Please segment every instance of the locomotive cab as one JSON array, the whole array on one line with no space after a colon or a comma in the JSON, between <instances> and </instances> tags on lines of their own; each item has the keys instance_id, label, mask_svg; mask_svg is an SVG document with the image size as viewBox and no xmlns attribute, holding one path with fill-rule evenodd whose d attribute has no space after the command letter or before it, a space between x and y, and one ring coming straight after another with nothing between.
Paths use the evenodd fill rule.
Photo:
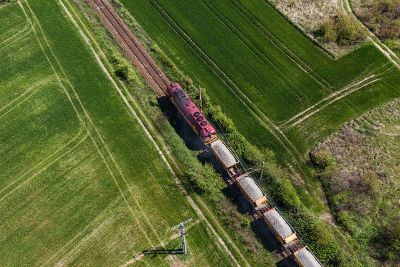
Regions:
<instances>
[{"instance_id":1,"label":"locomotive cab","mask_svg":"<svg viewBox=\"0 0 400 267\"><path fill-rule=\"evenodd\" d=\"M172 83L167 88L167 93L170 100L180 112L184 117L186 121L191 127L201 138L204 144L209 144L212 142L217 140L217 133L214 127L207 120L199 108L190 97L182 88L178 83Z\"/></svg>"}]
</instances>

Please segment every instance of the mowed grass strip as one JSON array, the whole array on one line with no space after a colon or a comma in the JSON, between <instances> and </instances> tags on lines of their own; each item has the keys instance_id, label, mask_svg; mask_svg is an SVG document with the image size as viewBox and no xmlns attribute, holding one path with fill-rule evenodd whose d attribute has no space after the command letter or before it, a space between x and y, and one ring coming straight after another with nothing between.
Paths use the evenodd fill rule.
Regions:
<instances>
[{"instance_id":1,"label":"mowed grass strip","mask_svg":"<svg viewBox=\"0 0 400 267\"><path fill-rule=\"evenodd\" d=\"M261 147L267 146L274 149L280 157L288 153L253 116L249 110L253 105L276 123L283 123L335 92L354 82L364 79L388 63L384 56L372 44L366 44L336 60L317 46L292 25L266 1L245 0L217 1L202 0L197 2L157 0L148 1L140 0L129 1L121 0L124 5L150 36L174 62L180 68L198 83L207 88L213 102L221 106L226 114L230 117L249 140ZM296 136L289 133L290 139L301 153L305 152L321 139L336 129L343 122L383 102L371 100L369 104L360 106L358 113L344 112L338 117L327 117L322 114L320 119L330 126L328 130L322 130L315 135L319 138L309 140L305 146L297 141L307 137L302 135ZM336 103L340 109L348 110L356 108L357 103L353 103L349 98L343 97ZM240 96L232 92L232 87L238 87L251 102L244 103ZM385 102L392 98L394 94L386 94L388 90L383 90Z\"/></svg>"},{"instance_id":2,"label":"mowed grass strip","mask_svg":"<svg viewBox=\"0 0 400 267\"><path fill-rule=\"evenodd\" d=\"M166 166L136 120L130 115L110 82L81 38L55 1L21 1L21 6L11 5L0 10L0 19L3 13L27 14L32 27L30 32L2 52L6 59L0 62L1 77L0 112L0 213L2 217L0 229L0 261L6 265L51 265L60 264L113 266L124 264L143 250L168 243L172 234L171 227L182 220L196 216L177 187ZM208 246L213 247L213 251L206 254L193 253L188 257L195 262L203 256L205 265L214 266L222 261L223 265L232 266L229 258L205 227L201 236L209 242L198 245L200 251L205 251Z\"/></svg>"}]
</instances>

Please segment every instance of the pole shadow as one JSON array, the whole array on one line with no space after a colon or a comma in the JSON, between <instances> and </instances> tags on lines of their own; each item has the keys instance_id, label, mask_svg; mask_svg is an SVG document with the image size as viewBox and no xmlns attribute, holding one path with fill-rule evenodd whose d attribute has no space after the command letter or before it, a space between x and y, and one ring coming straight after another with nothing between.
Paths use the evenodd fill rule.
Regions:
<instances>
[{"instance_id":1,"label":"pole shadow","mask_svg":"<svg viewBox=\"0 0 400 267\"><path fill-rule=\"evenodd\" d=\"M157 248L155 249L147 249L142 251L143 254L146 255L154 255L167 254L171 255L184 254L182 249L167 249Z\"/></svg>"}]
</instances>

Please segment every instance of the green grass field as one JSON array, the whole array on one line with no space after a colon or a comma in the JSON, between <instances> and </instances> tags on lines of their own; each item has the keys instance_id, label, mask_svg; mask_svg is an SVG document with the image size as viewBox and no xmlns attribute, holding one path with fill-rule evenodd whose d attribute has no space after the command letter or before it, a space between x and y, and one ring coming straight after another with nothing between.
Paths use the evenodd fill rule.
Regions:
<instances>
[{"instance_id":1,"label":"green grass field","mask_svg":"<svg viewBox=\"0 0 400 267\"><path fill-rule=\"evenodd\" d=\"M247 138L261 148L266 146L272 148L281 158L287 158L288 152L299 156L303 154L349 119L363 113L367 110L400 95L399 87L397 81L399 73L373 45L366 44L349 54L338 59L333 58L317 46L293 26L266 1L246 0L215 1L207 0L195 1L143 0L120 0L149 35L174 62L197 83L206 88L214 103L218 104Z\"/></svg>"},{"instance_id":2,"label":"green grass field","mask_svg":"<svg viewBox=\"0 0 400 267\"><path fill-rule=\"evenodd\" d=\"M0 261L2 266L42 265L117 266L135 262L131 260L143 250L158 247L173 249L179 243L170 228L190 216L195 221L190 226L188 241L190 254L186 257L162 255L145 257L135 263L140 266L171 265L182 263L193 266L230 266L234 263L203 221L197 221L197 216L176 185L172 175L137 120L125 105L111 82L99 66L89 48L63 12L59 1L29 0L0 7L0 215Z\"/></svg>"}]
</instances>

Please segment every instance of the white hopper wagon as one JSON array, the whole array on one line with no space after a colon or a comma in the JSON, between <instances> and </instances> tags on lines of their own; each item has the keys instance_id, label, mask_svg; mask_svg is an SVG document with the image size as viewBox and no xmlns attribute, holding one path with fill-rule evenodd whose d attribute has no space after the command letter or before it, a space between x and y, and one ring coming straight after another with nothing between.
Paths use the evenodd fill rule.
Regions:
<instances>
[{"instance_id":1,"label":"white hopper wagon","mask_svg":"<svg viewBox=\"0 0 400 267\"><path fill-rule=\"evenodd\" d=\"M237 164L239 163L237 159L229 149L221 140L217 140L217 141L211 143L211 149L214 155L225 170L229 175L230 177L234 177L236 176L238 172L236 168Z\"/></svg>"},{"instance_id":2,"label":"white hopper wagon","mask_svg":"<svg viewBox=\"0 0 400 267\"><path fill-rule=\"evenodd\" d=\"M298 265L302 267L322 267L322 265L307 247L303 247L294 253L294 257Z\"/></svg>"},{"instance_id":3,"label":"white hopper wagon","mask_svg":"<svg viewBox=\"0 0 400 267\"><path fill-rule=\"evenodd\" d=\"M267 201L266 197L261 190L252 177L247 174L244 174L236 179L237 186L238 186L248 200L256 209L265 206L265 205Z\"/></svg>"},{"instance_id":4,"label":"white hopper wagon","mask_svg":"<svg viewBox=\"0 0 400 267\"><path fill-rule=\"evenodd\" d=\"M275 207L263 213L264 220L269 227L273 232L278 239L284 246L297 239L296 233L278 211Z\"/></svg>"}]
</instances>

